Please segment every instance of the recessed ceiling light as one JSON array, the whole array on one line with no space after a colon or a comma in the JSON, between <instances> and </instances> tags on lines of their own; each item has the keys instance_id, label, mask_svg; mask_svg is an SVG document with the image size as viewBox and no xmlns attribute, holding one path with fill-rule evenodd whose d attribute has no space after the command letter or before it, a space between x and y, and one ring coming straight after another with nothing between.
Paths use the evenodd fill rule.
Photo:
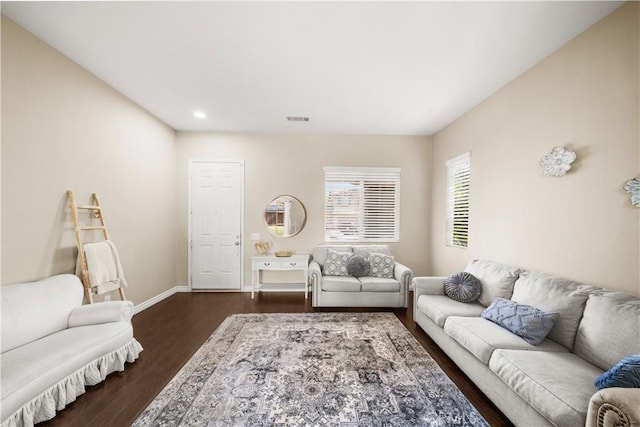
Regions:
<instances>
[{"instance_id":1,"label":"recessed ceiling light","mask_svg":"<svg viewBox=\"0 0 640 427\"><path fill-rule=\"evenodd\" d=\"M207 117L205 112L200 111L194 111L193 114L195 118L201 119L205 119Z\"/></svg>"}]
</instances>

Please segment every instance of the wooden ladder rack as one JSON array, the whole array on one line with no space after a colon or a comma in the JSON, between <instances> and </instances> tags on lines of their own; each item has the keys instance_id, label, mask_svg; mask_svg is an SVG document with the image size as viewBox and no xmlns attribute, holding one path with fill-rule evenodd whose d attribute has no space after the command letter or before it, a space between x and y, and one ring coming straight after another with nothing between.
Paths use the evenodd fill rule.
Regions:
<instances>
[{"instance_id":1,"label":"wooden ladder rack","mask_svg":"<svg viewBox=\"0 0 640 427\"><path fill-rule=\"evenodd\" d=\"M84 286L85 298L88 303L93 303L93 296L100 294L93 290L89 278L87 261L84 250L84 245L81 233L84 231L94 231L101 230L103 233L104 240L109 240L108 232L98 197L96 193L92 194L92 205L76 205L74 194L72 190L67 190L68 201L74 226L75 239L78 250L78 255L80 259L81 271L81 278ZM99 219L100 225L92 226L94 225L80 226L78 211L83 210L92 212L91 218ZM121 286L116 289L118 289L121 299L125 300L124 290Z\"/></svg>"}]
</instances>

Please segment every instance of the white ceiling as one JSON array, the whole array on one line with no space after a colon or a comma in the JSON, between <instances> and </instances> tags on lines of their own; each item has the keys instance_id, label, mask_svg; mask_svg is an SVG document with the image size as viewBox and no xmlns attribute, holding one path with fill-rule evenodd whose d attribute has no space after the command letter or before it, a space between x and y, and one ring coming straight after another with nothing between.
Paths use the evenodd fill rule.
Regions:
<instances>
[{"instance_id":1,"label":"white ceiling","mask_svg":"<svg viewBox=\"0 0 640 427\"><path fill-rule=\"evenodd\" d=\"M2 2L3 13L177 130L429 135L438 131L619 6L623 2L476 2ZM286 122L286 116L309 116L310 122ZM208 117L204 120L193 117L193 110L205 111Z\"/></svg>"}]
</instances>

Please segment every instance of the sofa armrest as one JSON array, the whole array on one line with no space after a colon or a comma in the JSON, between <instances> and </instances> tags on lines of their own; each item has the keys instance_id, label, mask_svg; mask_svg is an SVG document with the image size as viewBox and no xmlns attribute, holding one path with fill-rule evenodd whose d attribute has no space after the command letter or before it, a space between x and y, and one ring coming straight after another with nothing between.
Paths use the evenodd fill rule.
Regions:
<instances>
[{"instance_id":1,"label":"sofa armrest","mask_svg":"<svg viewBox=\"0 0 640 427\"><path fill-rule=\"evenodd\" d=\"M640 389L636 388L605 388L595 393L590 400L587 414L586 427L607 427L622 426L635 427L640 426Z\"/></svg>"},{"instance_id":2,"label":"sofa armrest","mask_svg":"<svg viewBox=\"0 0 640 427\"><path fill-rule=\"evenodd\" d=\"M413 276L413 271L405 265L398 263L400 262L395 262L394 273L394 278L397 280L408 290L410 286Z\"/></svg>"},{"instance_id":3,"label":"sofa armrest","mask_svg":"<svg viewBox=\"0 0 640 427\"><path fill-rule=\"evenodd\" d=\"M131 320L134 308L132 301L113 301L111 302L103 302L87 305L79 306L73 309L70 314L68 320L68 324L69 328L115 322L127 322Z\"/></svg>"},{"instance_id":4,"label":"sofa armrest","mask_svg":"<svg viewBox=\"0 0 640 427\"><path fill-rule=\"evenodd\" d=\"M416 300L418 296L425 294L432 295L444 295L444 281L447 277L416 277L413 279L414 289L414 296Z\"/></svg>"},{"instance_id":5,"label":"sofa armrest","mask_svg":"<svg viewBox=\"0 0 640 427\"><path fill-rule=\"evenodd\" d=\"M395 262L394 271L394 278L400 282L400 288L402 301L401 302L402 307L408 307L409 303L409 290L413 276L413 271L406 266L398 262Z\"/></svg>"},{"instance_id":6,"label":"sofa armrest","mask_svg":"<svg viewBox=\"0 0 640 427\"><path fill-rule=\"evenodd\" d=\"M308 268L308 277L310 281L310 283L314 286L321 283L322 281L322 277L321 268L319 264L315 261L310 261Z\"/></svg>"},{"instance_id":7,"label":"sofa armrest","mask_svg":"<svg viewBox=\"0 0 640 427\"><path fill-rule=\"evenodd\" d=\"M320 295L322 287L322 275L321 268L317 261L312 260L309 264L308 269L308 277L312 286L312 304L314 307L319 306L320 302Z\"/></svg>"},{"instance_id":8,"label":"sofa armrest","mask_svg":"<svg viewBox=\"0 0 640 427\"><path fill-rule=\"evenodd\" d=\"M444 295L444 281L447 277L428 277L417 277L413 278L414 291L413 302L413 306L414 322L417 316L418 304L418 300L421 295Z\"/></svg>"}]
</instances>

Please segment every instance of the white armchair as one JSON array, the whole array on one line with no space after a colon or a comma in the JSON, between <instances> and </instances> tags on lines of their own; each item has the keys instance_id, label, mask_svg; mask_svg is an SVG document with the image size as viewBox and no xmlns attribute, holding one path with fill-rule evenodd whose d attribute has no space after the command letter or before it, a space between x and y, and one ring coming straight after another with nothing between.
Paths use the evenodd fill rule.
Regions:
<instances>
[{"instance_id":1,"label":"white armchair","mask_svg":"<svg viewBox=\"0 0 640 427\"><path fill-rule=\"evenodd\" d=\"M85 387L99 383L111 372L124 370L125 362L134 362L143 348L134 337L132 325L133 303L129 301L114 301L83 306L83 287L77 276L66 274L55 276L35 282L2 286L0 290L1 302L2 347L1 362L1 427L28 426L53 418L63 408L85 392Z\"/></svg>"}]
</instances>

